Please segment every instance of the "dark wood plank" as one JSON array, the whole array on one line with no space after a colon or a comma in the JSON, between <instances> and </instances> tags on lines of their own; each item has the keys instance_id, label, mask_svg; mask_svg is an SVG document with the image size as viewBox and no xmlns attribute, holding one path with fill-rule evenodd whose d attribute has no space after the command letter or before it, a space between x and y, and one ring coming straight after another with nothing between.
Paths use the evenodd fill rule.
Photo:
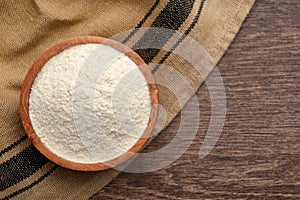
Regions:
<instances>
[{"instance_id":1,"label":"dark wood plank","mask_svg":"<svg viewBox=\"0 0 300 200\"><path fill-rule=\"evenodd\" d=\"M103 199L201 199L205 198L222 199L300 199L300 0L257 0L251 12L236 39L218 66L225 83L228 103L226 121L224 129L220 139L211 153L203 159L198 158L199 149L207 130L210 116L210 105L209 94L204 84L197 93L201 103L201 123L198 134L194 143L184 155L172 165L164 169L152 173L136 174L123 173L90 199ZM176 132L180 119L176 118L170 126L147 147L146 152L161 148L169 141Z\"/></svg>"}]
</instances>

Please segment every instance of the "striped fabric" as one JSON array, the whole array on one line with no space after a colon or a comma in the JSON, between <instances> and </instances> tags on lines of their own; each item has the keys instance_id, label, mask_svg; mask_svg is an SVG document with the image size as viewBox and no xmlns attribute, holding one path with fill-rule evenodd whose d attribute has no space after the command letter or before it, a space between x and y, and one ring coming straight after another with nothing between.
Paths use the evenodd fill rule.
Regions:
<instances>
[{"instance_id":1,"label":"striped fabric","mask_svg":"<svg viewBox=\"0 0 300 200\"><path fill-rule=\"evenodd\" d=\"M22 82L29 68L40 54L54 44L60 41L74 36L89 35L111 37L121 32L127 32L121 36L114 38L134 49L149 65L155 78L168 80L169 76L161 66L166 65L173 68L182 74L196 91L214 66L208 64L201 69L202 75L192 68L191 64L173 52L177 49L183 48L186 37L190 37L200 44L211 57L214 63L217 64L233 39L255 0L105 0L93 1L79 0L75 1L63 0L54 2L37 0L13 1L5 0L0 2L0 50L0 103L0 199L87 199L113 179L119 172L113 169L100 172L85 173L68 170L60 167L49 161L36 150L25 134L20 121L19 110L19 93ZM180 110L180 108L174 95L166 88L159 86L159 103L167 110L167 119L160 128L156 129L157 133L168 124ZM167 34L161 34L159 29L155 32L143 29L147 27L170 29ZM191 94L183 93L181 101L187 102ZM142 48L157 42L157 48ZM183 86L178 83L175 87L184 90ZM176 31L185 34L179 36Z\"/></svg>"}]
</instances>

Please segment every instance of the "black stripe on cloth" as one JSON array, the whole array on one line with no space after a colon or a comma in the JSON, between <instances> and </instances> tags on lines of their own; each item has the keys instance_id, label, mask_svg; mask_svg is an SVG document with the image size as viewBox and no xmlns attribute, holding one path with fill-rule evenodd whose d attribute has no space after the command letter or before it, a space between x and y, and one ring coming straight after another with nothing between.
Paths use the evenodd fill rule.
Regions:
<instances>
[{"instance_id":1,"label":"black stripe on cloth","mask_svg":"<svg viewBox=\"0 0 300 200\"><path fill-rule=\"evenodd\" d=\"M148 18L152 13L157 6L159 4L160 0L156 0L155 2L148 12L144 17L135 28L122 42L123 43L124 43L128 42L131 37L139 30L137 29L142 27L142 26Z\"/></svg>"},{"instance_id":2,"label":"black stripe on cloth","mask_svg":"<svg viewBox=\"0 0 300 200\"><path fill-rule=\"evenodd\" d=\"M190 14L193 7L194 0L171 0L161 12L159 15L154 21L151 27L158 27L170 29L174 30L174 33L182 24ZM31 184L22 189L7 196L8 199L28 190L40 182L56 170L56 168L49 174L45 174L42 179L40 178L35 181ZM150 59L152 60L156 55L159 51L159 49L154 51L150 50L151 56L144 56L149 53L149 49L145 49L142 54L141 50L140 53L141 57L146 61ZM19 173L23 174L23 177L27 177L31 175L36 171L42 167L42 166L37 165L37 167L34 167L35 169L31 171L30 170L25 173L17 172L12 169L12 177ZM143 42L150 42L156 40L157 36L151 37L152 33L145 36L146 32L143 37L139 40L140 44L146 44ZM41 157L47 160L44 164L49 161L44 157L38 151L30 153L30 157L36 157L41 159ZM161 44L161 48L169 39L173 34L169 34L167 37L163 37L159 44ZM24 158L19 156L23 151L16 156L21 161L16 160L14 163L24 162ZM149 16L152 13L150 12ZM17 181L15 184L19 182ZM20 181L23 179L19 180Z\"/></svg>"},{"instance_id":3,"label":"black stripe on cloth","mask_svg":"<svg viewBox=\"0 0 300 200\"><path fill-rule=\"evenodd\" d=\"M202 0L201 4L196 16L195 17L192 23L188 29L185 32L166 54L164 56L156 66L156 67L152 69L152 74L155 74L156 72L159 68L161 64L163 64L166 60L171 54L184 40L195 26L197 23L199 19L205 3L205 0Z\"/></svg>"},{"instance_id":4,"label":"black stripe on cloth","mask_svg":"<svg viewBox=\"0 0 300 200\"><path fill-rule=\"evenodd\" d=\"M14 197L32 188L36 185L43 181L46 178L52 174L58 167L58 165L56 165L49 170L49 171L39 178L33 182L31 184L24 187L3 198L2 200L9 200L9 199Z\"/></svg>"},{"instance_id":5,"label":"black stripe on cloth","mask_svg":"<svg viewBox=\"0 0 300 200\"><path fill-rule=\"evenodd\" d=\"M143 58L146 63L150 63L153 58L157 55L160 50L167 42L185 21L190 14L192 10L195 0L172 0L167 3L166 7L165 7L154 21L151 26L159 29L149 29L133 47L134 50ZM151 48L143 49L144 46L149 46L154 43L156 47L155 49ZM168 31L163 30L168 28Z\"/></svg>"},{"instance_id":6,"label":"black stripe on cloth","mask_svg":"<svg viewBox=\"0 0 300 200\"><path fill-rule=\"evenodd\" d=\"M20 144L28 138L27 135L25 135L18 140L12 144L1 151L0 152L0 156L4 155L6 153L11 150L15 147Z\"/></svg>"},{"instance_id":7,"label":"black stripe on cloth","mask_svg":"<svg viewBox=\"0 0 300 200\"><path fill-rule=\"evenodd\" d=\"M0 191L2 191L11 186L19 182L33 174L46 164L48 161L48 159L38 152L38 151L33 145L29 145L28 147L10 159L6 161L0 165Z\"/></svg>"}]
</instances>

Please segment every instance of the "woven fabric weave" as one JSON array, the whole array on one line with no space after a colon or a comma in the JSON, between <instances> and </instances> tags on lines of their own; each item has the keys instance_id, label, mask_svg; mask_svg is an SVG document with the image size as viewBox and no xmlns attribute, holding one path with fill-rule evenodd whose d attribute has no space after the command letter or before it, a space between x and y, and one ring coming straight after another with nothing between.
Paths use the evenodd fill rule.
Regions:
<instances>
[{"instance_id":1,"label":"woven fabric weave","mask_svg":"<svg viewBox=\"0 0 300 200\"><path fill-rule=\"evenodd\" d=\"M148 63L155 63L151 69L155 79L170 81L172 76L159 67L161 63L171 67L182 74L188 81L195 92L215 65L207 65L200 69L201 74L192 68L191 64L173 52L184 47L186 37L177 38L174 34L162 38L160 42L161 46L172 47L168 50L148 48L144 49L137 49L141 44L155 42L158 38L141 29L127 32L131 29L151 27L162 28L180 32L187 35L201 45L210 56L214 64L217 64L234 38L255 0L103 0L93 1L79 0L73 1L65 0L55 1L33 0L16 1L4 0L0 2L0 50L0 120L0 199L87 199L111 181L119 172L113 169L99 172L80 172L68 170L58 166L47 159L37 151L25 134L20 120L19 109L19 94L22 83L28 70L38 56L56 43L72 37L89 35L109 38L119 33L126 32L114 38L135 49L140 56ZM166 109L167 119L160 128L156 130L158 132L172 120L180 110L177 100L171 91L159 85L159 103ZM187 102L191 94L185 94L185 88L179 84L175 82L173 86L182 91L182 101Z\"/></svg>"}]
</instances>

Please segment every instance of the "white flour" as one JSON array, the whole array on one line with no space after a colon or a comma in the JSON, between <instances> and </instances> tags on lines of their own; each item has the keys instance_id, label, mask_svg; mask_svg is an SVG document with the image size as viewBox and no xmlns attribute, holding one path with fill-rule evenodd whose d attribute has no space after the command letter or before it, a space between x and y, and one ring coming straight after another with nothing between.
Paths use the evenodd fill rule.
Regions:
<instances>
[{"instance_id":1,"label":"white flour","mask_svg":"<svg viewBox=\"0 0 300 200\"><path fill-rule=\"evenodd\" d=\"M120 52L108 46L100 44L85 44L71 47L50 59L44 66L36 78L32 87L29 102L29 114L34 129L43 144L51 151L55 154L67 160L80 163L95 163L108 161L119 156L130 148L135 144L146 128L149 119L151 107L151 102L146 80L134 62Z\"/></svg>"}]
</instances>

